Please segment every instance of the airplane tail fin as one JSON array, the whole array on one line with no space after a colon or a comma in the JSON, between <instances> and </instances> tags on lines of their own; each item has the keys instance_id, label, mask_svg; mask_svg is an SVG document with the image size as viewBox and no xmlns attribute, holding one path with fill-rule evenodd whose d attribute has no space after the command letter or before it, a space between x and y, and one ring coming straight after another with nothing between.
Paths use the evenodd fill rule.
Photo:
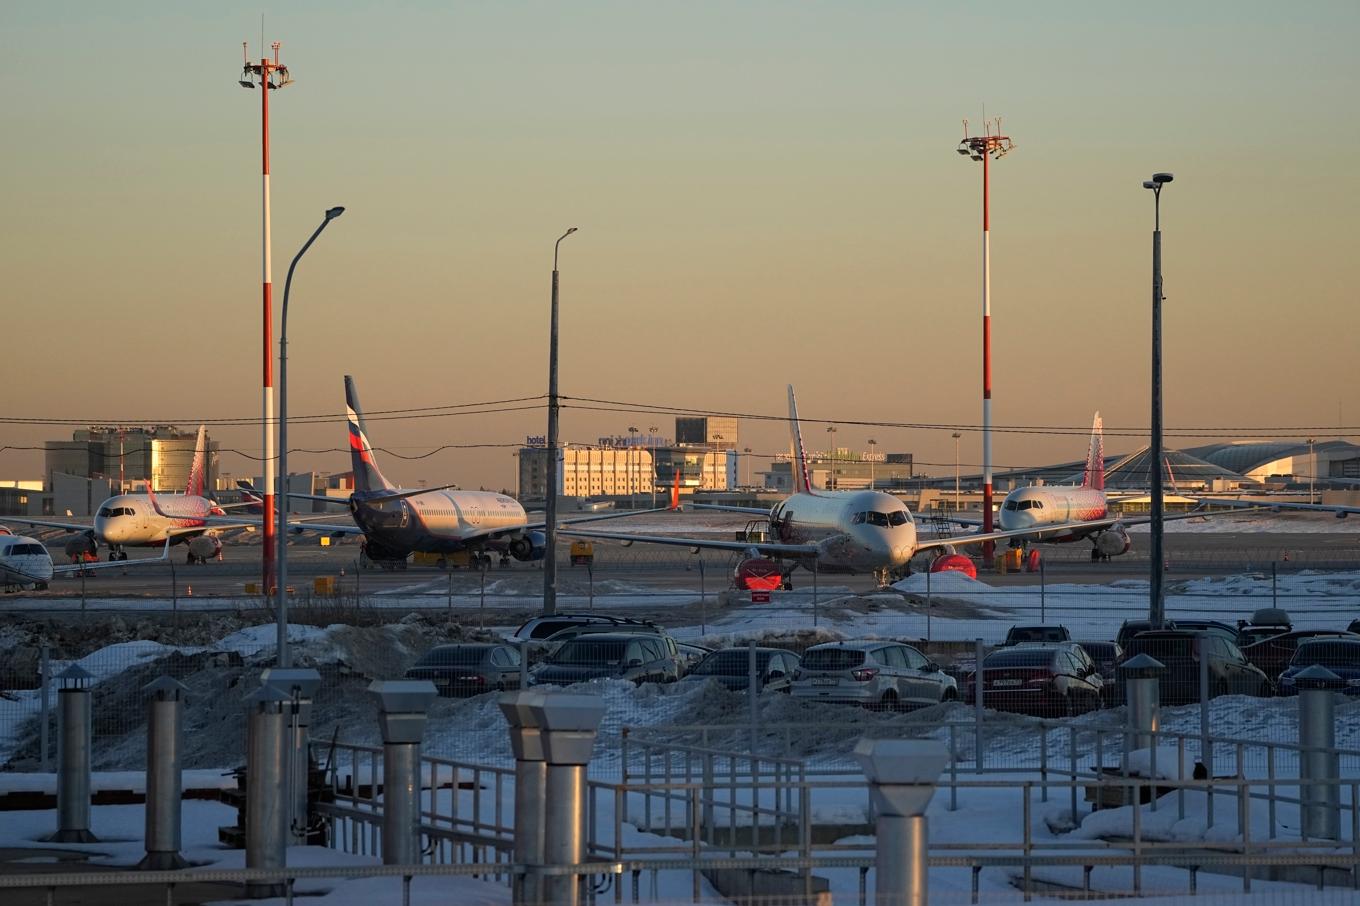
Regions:
<instances>
[{"instance_id":1,"label":"airplane tail fin","mask_svg":"<svg viewBox=\"0 0 1360 906\"><path fill-rule=\"evenodd\" d=\"M205 491L206 477L206 427L201 424L198 430L194 457L189 474L185 492L188 496L203 496Z\"/></svg>"},{"instance_id":2,"label":"airplane tail fin","mask_svg":"<svg viewBox=\"0 0 1360 906\"><path fill-rule=\"evenodd\" d=\"M1092 431L1082 486L1098 490L1104 490L1103 421L1098 411L1094 417Z\"/></svg>"},{"instance_id":3,"label":"airplane tail fin","mask_svg":"<svg viewBox=\"0 0 1360 906\"><path fill-rule=\"evenodd\" d=\"M346 396L346 406L348 425L348 436L356 491L388 490L394 487L382 474L377 465L373 450L367 436L363 416L353 378L347 374L344 379Z\"/></svg>"},{"instance_id":4,"label":"airplane tail fin","mask_svg":"<svg viewBox=\"0 0 1360 906\"><path fill-rule=\"evenodd\" d=\"M250 481L244 480L237 480L236 485L241 494L242 502L249 504L247 508L250 512L255 513L262 512L263 503L263 499Z\"/></svg>"},{"instance_id":5,"label":"airplane tail fin","mask_svg":"<svg viewBox=\"0 0 1360 906\"><path fill-rule=\"evenodd\" d=\"M681 510L680 503L680 490L681 470L676 468L674 474L674 478L671 490L670 508L673 512Z\"/></svg>"},{"instance_id":6,"label":"airplane tail fin","mask_svg":"<svg viewBox=\"0 0 1360 906\"><path fill-rule=\"evenodd\" d=\"M797 412L794 388L790 383L788 388L790 443L791 467L794 493L806 493L811 491L806 455Z\"/></svg>"}]
</instances>

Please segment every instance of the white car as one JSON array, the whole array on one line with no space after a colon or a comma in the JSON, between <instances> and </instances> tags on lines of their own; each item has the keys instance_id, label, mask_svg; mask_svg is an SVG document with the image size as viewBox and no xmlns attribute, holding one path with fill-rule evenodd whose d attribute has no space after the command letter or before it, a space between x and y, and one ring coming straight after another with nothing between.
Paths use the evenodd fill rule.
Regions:
<instances>
[{"instance_id":1,"label":"white car","mask_svg":"<svg viewBox=\"0 0 1360 906\"><path fill-rule=\"evenodd\" d=\"M915 648L889 640L861 640L822 644L810 648L805 652L791 691L794 698L854 703L887 710L910 706L923 706L958 699L957 681Z\"/></svg>"}]
</instances>

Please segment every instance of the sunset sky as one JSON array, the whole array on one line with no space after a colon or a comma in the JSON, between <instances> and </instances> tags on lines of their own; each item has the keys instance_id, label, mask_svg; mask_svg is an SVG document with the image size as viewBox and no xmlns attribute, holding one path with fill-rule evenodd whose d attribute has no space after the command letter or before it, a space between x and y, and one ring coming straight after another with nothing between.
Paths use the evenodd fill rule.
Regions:
<instances>
[{"instance_id":1,"label":"sunset sky","mask_svg":"<svg viewBox=\"0 0 1360 906\"><path fill-rule=\"evenodd\" d=\"M562 393L645 404L781 415L789 381L807 418L971 425L980 423L980 166L954 154L964 126L998 114L1018 148L993 168L994 415L998 425L1085 428L1098 408L1110 429L1146 430L1152 197L1139 184L1157 169L1176 173L1163 195L1167 427L1327 437L1360 423L1360 254L1356 248L1360 3L1347 2L661 3L9 3L0 12L4 109L0 267L4 276L5 416L117 422L259 417L260 402L260 94L238 88L242 42L278 41L296 84L272 95L276 308L289 261L331 204L348 208L300 264L290 304L290 409L295 415L343 412L342 374L353 373L369 411L537 396L544 393L552 242L570 225L581 231L562 244ZM545 427L541 410L369 423L373 444L413 457L445 444L505 444L402 461L379 455L394 480L513 488L513 447ZM934 473L953 471L951 431L845 427L836 434L841 446L910 451ZM1085 438L1031 433L996 438L997 467L1081 458ZM579 442L654 424L673 434L672 417L566 409L561 437ZM294 469L345 470L343 421L291 427L292 447L337 452L291 455ZM0 424L0 446L23 447L70 435L71 427ZM746 422L741 443L770 455L787 447L781 425ZM39 478L41 452L0 450L0 478ZM259 426L212 428L224 448L259 456ZM222 470L257 475L259 464L228 452ZM979 434L965 433L963 467L980 460ZM1109 436L1107 452L1133 449L1139 438ZM824 446L824 426L813 425L808 446Z\"/></svg>"}]
</instances>

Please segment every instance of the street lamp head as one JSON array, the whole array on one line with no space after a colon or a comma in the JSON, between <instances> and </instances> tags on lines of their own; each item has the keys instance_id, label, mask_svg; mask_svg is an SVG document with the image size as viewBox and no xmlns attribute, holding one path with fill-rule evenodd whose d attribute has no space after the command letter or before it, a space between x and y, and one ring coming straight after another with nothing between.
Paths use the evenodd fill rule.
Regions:
<instances>
[{"instance_id":1,"label":"street lamp head","mask_svg":"<svg viewBox=\"0 0 1360 906\"><path fill-rule=\"evenodd\" d=\"M345 209L343 206L336 206L328 209L325 213L325 219L328 221L337 218L344 213Z\"/></svg>"},{"instance_id":2,"label":"street lamp head","mask_svg":"<svg viewBox=\"0 0 1360 906\"><path fill-rule=\"evenodd\" d=\"M1148 180L1142 182L1142 186L1146 189L1154 190L1158 188L1158 184Z\"/></svg>"},{"instance_id":3,"label":"street lamp head","mask_svg":"<svg viewBox=\"0 0 1360 906\"><path fill-rule=\"evenodd\" d=\"M570 235L575 232L576 232L578 228L574 227L570 227L572 228L568 228L564 235L564 238L566 235Z\"/></svg>"},{"instance_id":4,"label":"street lamp head","mask_svg":"<svg viewBox=\"0 0 1360 906\"><path fill-rule=\"evenodd\" d=\"M1172 182L1174 178L1173 174L1168 172L1158 172L1153 175L1152 180L1154 183L1161 184Z\"/></svg>"},{"instance_id":5,"label":"street lamp head","mask_svg":"<svg viewBox=\"0 0 1360 906\"><path fill-rule=\"evenodd\" d=\"M242 87L248 89L252 89L256 86L253 81L244 77L237 82Z\"/></svg>"}]
</instances>

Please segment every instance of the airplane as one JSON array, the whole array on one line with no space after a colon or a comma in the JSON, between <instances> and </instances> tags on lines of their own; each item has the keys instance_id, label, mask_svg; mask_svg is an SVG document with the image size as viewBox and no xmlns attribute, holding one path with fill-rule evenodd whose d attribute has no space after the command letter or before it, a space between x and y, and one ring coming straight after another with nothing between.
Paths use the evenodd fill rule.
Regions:
<instances>
[{"instance_id":1,"label":"airplane","mask_svg":"<svg viewBox=\"0 0 1360 906\"><path fill-rule=\"evenodd\" d=\"M0 526L0 585L6 590L29 588L46 589L52 577L62 575L76 575L93 570L112 567L138 566L150 563L163 562L168 559L169 545L168 539L160 557L131 561L125 564L119 561L102 564L83 563L59 567L55 566L48 550L42 543L33 538L16 534L6 527Z\"/></svg>"},{"instance_id":2,"label":"airplane","mask_svg":"<svg viewBox=\"0 0 1360 906\"><path fill-rule=\"evenodd\" d=\"M355 526L309 526L338 535L363 535L365 556L387 570L403 564L412 552L443 554L470 551L475 565L489 566L494 552L499 554L502 568L509 565L510 557L520 561L541 561L546 549L545 521L531 522L521 504L513 498L496 492L460 490L452 485L435 488L404 489L391 484L380 471L367 432L353 376L344 376L349 445L356 490L346 499L289 492L288 497L348 505ZM666 508L656 508L563 520L563 524L611 519L656 512Z\"/></svg>"},{"instance_id":3,"label":"airplane","mask_svg":"<svg viewBox=\"0 0 1360 906\"><path fill-rule=\"evenodd\" d=\"M768 509L720 505L695 505L694 509L709 509L768 517L770 541L733 541L570 529L559 532L564 536L635 543L661 544L735 551L746 556L736 567L735 581L740 588L792 588L791 573L797 566L844 569L853 572L871 572L882 586L895 575L906 573L912 558L922 551L949 552L958 547L1009 539L1025 532L1001 531L950 538L921 540L912 514L899 498L881 491L813 491L798 419L794 389L790 384L788 391L791 459L795 493Z\"/></svg>"},{"instance_id":4,"label":"airplane","mask_svg":"<svg viewBox=\"0 0 1360 906\"><path fill-rule=\"evenodd\" d=\"M203 563L221 553L222 545L218 532L260 524L249 520L209 526L209 518L225 516L226 509L248 504L221 505L203 495L206 478L206 428L201 425L198 432L194 458L185 490L182 494L164 495L157 499L150 489L145 494L119 494L105 500L99 507L91 524L69 523L18 517L5 517L10 521L32 526L55 528L78 534L65 544L65 553L74 561L98 556L99 543L108 546L108 561L126 561L128 547L155 547L166 543L187 545L189 563Z\"/></svg>"}]
</instances>

